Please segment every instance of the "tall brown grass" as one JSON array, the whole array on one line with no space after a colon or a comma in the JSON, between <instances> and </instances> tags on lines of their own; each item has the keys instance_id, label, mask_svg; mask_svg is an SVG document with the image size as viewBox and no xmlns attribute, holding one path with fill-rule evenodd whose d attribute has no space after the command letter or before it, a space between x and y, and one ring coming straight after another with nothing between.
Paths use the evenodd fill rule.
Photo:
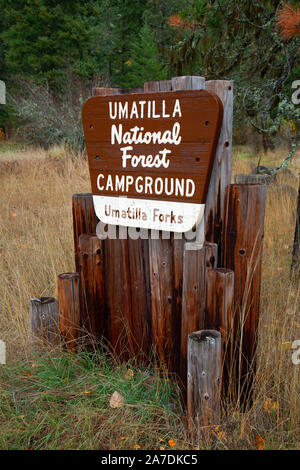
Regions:
<instances>
[{"instance_id":1,"label":"tall brown grass","mask_svg":"<svg viewBox=\"0 0 300 470\"><path fill-rule=\"evenodd\" d=\"M90 186L87 162L82 158L70 158L61 147L47 151L30 149L13 157L11 153L3 154L0 158L0 180L1 186L0 211L0 338L7 343L9 361L30 356L29 339L29 298L56 294L56 279L58 273L74 270L72 230L71 197L73 193L90 192ZM289 275L295 222L297 175L300 167L299 154L294 160L290 169L292 174L281 174L278 179L281 184L288 185L295 190L268 189L266 210L259 345L257 378L254 405L245 413L241 413L233 403L227 403L224 421L217 433L223 448L249 448L253 445L278 449L282 448L299 447L300 425L300 394L299 377L300 365L293 365L291 343L300 338L300 286L291 282ZM235 149L233 161L233 174L250 172L257 160L245 149ZM279 164L284 157L284 152L278 151L266 155L262 164ZM174 439L182 431L173 429ZM182 447L188 447L192 444L187 441Z\"/></svg>"}]
</instances>

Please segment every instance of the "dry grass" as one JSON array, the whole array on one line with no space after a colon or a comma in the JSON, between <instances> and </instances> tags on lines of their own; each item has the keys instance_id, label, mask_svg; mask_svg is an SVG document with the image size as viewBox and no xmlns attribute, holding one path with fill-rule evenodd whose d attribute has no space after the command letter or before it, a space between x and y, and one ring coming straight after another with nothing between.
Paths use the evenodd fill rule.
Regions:
<instances>
[{"instance_id":1,"label":"dry grass","mask_svg":"<svg viewBox=\"0 0 300 470\"><path fill-rule=\"evenodd\" d=\"M41 150L18 152L0 146L0 180L1 186L0 211L0 338L8 344L8 366L2 366L6 371L31 367L33 362L29 345L29 298L56 294L56 278L58 273L74 270L73 257L71 198L73 193L90 192L90 186L87 163L82 158L72 159L60 148L46 152ZM299 366L293 365L291 343L300 338L300 288L290 282L289 275L295 219L296 197L289 192L269 190L266 211L261 315L259 337L259 358L255 404L249 412L242 413L230 404L228 416L216 432L216 440L198 445L217 448L252 448L258 446L275 449L300 448ZM32 383L32 377L23 378L21 398L26 392L27 402L20 402L18 411L12 411L13 406L8 398L6 409L0 407L0 447L28 448L22 433L24 422L15 416L24 414L21 406L36 410L31 418L32 432L30 439L39 443L38 447L53 448L66 447L69 441L72 448L102 448L100 442L103 437L109 448L129 448L137 444L138 437L146 425L148 440L144 430L142 448L158 448L164 446L169 438L176 441L177 448L191 448L195 444L187 441L182 414L174 418L166 406L163 398L171 400L172 392L164 393L156 412L146 421L137 422L134 435L125 443L121 440L118 424L122 427L122 433L131 436L130 426L139 417L127 410L116 416L116 422L105 412L100 420L95 409L83 401L64 411L56 402L44 434L39 426L46 410L37 403L37 395L45 385L43 381ZM235 149L233 163L233 174L249 172L258 162L246 148ZM6 372L0 379L0 394L21 386ZM284 157L284 151L267 154L260 163L264 165L280 163ZM88 370L74 367L77 371L73 387L83 386L88 376ZM298 179L289 175L280 175L280 182L297 189ZM99 372L109 380L120 375L118 371L108 368L106 372ZM290 168L293 174L298 174L300 163L298 154ZM137 406L146 406L143 400L143 393L137 397ZM54 425L58 431L53 438L49 431ZM98 406L105 407L107 394ZM153 400L162 392L153 391ZM16 440L14 430L19 432L20 439ZM108 425L111 421L111 434L108 436ZM61 432L65 436L61 439L57 439ZM73 433L73 420L77 429ZM160 442L161 432L164 436Z\"/></svg>"}]
</instances>

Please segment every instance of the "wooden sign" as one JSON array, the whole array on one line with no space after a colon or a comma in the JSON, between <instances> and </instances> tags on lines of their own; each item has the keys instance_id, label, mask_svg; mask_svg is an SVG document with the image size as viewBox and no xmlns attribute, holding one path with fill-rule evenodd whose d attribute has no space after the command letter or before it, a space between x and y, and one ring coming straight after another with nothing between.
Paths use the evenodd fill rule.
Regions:
<instances>
[{"instance_id":1,"label":"wooden sign","mask_svg":"<svg viewBox=\"0 0 300 470\"><path fill-rule=\"evenodd\" d=\"M221 101L216 94L203 90L106 96L91 97L83 107L83 124L87 150L95 211L99 219L105 223L178 232L188 231L199 222L203 214L218 139L222 122L223 110Z\"/></svg>"}]
</instances>

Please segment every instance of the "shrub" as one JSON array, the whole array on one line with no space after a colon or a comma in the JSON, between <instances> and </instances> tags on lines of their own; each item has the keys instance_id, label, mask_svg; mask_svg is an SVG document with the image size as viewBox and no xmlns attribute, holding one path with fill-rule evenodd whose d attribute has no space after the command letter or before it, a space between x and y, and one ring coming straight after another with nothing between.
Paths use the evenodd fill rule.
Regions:
<instances>
[{"instance_id":1,"label":"shrub","mask_svg":"<svg viewBox=\"0 0 300 470\"><path fill-rule=\"evenodd\" d=\"M37 84L31 81L26 81L18 85L18 91L13 94L8 94L8 100L13 107L15 115L17 119L17 134L26 144L38 144L45 148L55 145L64 145L74 152L82 151L84 147L84 138L81 120L81 107L88 95L87 90L82 90L83 87L78 86L70 91L60 99L51 92L47 84Z\"/></svg>"}]
</instances>

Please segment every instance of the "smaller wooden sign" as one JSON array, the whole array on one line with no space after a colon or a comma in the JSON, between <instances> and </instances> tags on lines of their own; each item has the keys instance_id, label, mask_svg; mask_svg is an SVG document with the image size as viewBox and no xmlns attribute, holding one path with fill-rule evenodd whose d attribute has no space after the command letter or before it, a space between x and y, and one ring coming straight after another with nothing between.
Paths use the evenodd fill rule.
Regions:
<instances>
[{"instance_id":1,"label":"smaller wooden sign","mask_svg":"<svg viewBox=\"0 0 300 470\"><path fill-rule=\"evenodd\" d=\"M106 96L90 98L83 107L83 124L87 150L94 203L97 217L105 223L178 232L188 231L202 219L218 139L222 122L223 110L221 101L216 94L203 90L189 90L191 91Z\"/></svg>"}]
</instances>

